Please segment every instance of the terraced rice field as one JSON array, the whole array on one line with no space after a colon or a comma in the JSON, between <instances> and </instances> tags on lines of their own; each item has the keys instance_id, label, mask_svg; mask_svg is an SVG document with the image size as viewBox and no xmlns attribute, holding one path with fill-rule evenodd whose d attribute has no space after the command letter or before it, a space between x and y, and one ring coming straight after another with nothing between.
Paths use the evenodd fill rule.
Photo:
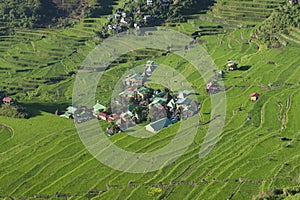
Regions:
<instances>
[{"instance_id":1,"label":"terraced rice field","mask_svg":"<svg viewBox=\"0 0 300 200\"><path fill-rule=\"evenodd\" d=\"M168 166L158 171L140 174L132 174L114 170L102 164L90 155L81 142L77 134L72 120L59 118L51 113L58 107L65 108L57 102L69 103L72 91L72 76L65 78L65 75L75 70L87 53L94 47L92 26L98 27L98 22L92 21L77 24L74 28L50 32L41 30L31 31L25 30L13 36L1 38L1 86L10 92L19 94L19 98L30 99L40 99L35 103L27 103L27 106L35 116L28 120L0 117L0 123L11 128L13 132L13 138L8 134L7 129L0 129L0 196L6 199L12 198L39 199L47 198L60 199L154 199L147 194L154 186L163 189L157 198L180 199L249 199L254 195L273 189L299 185L300 163L299 155L300 129L298 114L300 110L299 104L300 94L300 68L299 47L295 44L283 49L269 49L259 48L255 42L250 42L251 29L240 29L213 36L207 35L200 38L203 45L211 55L218 67L223 68L228 59L235 59L239 64L240 69L226 74L223 80L227 89L226 122L224 129L214 149L204 159L199 159L198 154L209 125L200 126L194 141L185 154ZM149 139L139 139L120 133L110 138L112 142L124 149L141 152L148 152L156 150L167 144L174 136L175 126L170 126ZM181 59L171 54L167 56L152 56L155 62L177 67L200 94L199 98L202 102L201 113L205 122L210 118L210 97L205 93L204 84L200 77L195 77L185 61L180 64ZM110 81L117 81L115 74L122 73L132 65L144 63L149 58L117 64L106 72L107 82L99 92L99 97L104 101L109 95ZM262 94L257 102L250 102L249 94L253 92ZM192 34L194 29L185 24L183 28ZM280 137L288 137L291 141L280 141ZM251 120L247 121L246 116L251 116Z\"/></svg>"},{"instance_id":2,"label":"terraced rice field","mask_svg":"<svg viewBox=\"0 0 300 200\"><path fill-rule=\"evenodd\" d=\"M251 25L255 25L259 22L261 22L267 18L271 14L273 10L279 6L283 1L279 0L246 0L242 1L232 0L220 0L222 1L217 1L213 7L212 11L213 15L224 20L228 21L237 22L241 24Z\"/></svg>"},{"instance_id":3,"label":"terraced rice field","mask_svg":"<svg viewBox=\"0 0 300 200\"><path fill-rule=\"evenodd\" d=\"M14 35L0 36L0 76L5 77L0 84L3 89L7 90L11 94L18 94L20 99L23 99L28 97L38 96L38 90L43 90L43 88L38 88L42 85L52 85L60 81L69 80L73 73L80 65L82 61L90 50L96 46L94 40L96 36L94 32L100 29L105 21L102 19L86 19L77 23L73 28L58 30L55 29L51 30L42 29L30 30L17 30ZM46 100L48 98L44 96Z\"/></svg>"}]
</instances>

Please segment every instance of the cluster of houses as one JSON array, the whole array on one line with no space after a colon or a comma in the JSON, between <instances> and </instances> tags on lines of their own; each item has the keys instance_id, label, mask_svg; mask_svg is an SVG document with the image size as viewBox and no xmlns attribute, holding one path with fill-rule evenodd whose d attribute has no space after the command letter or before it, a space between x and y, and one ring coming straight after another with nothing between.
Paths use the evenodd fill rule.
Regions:
<instances>
[{"instance_id":1,"label":"cluster of houses","mask_svg":"<svg viewBox=\"0 0 300 200\"><path fill-rule=\"evenodd\" d=\"M107 28L110 30L115 30L117 33L128 30L127 29L127 27L131 21L130 16L129 18L129 13L124 10L125 9L119 8L116 11L115 15L114 13L114 18L110 18L108 23L107 24Z\"/></svg>"},{"instance_id":2,"label":"cluster of houses","mask_svg":"<svg viewBox=\"0 0 300 200\"><path fill-rule=\"evenodd\" d=\"M158 66L152 61L148 61L142 73L130 74L124 78L123 83L124 90L120 92L118 96L115 100L117 107L115 112L108 111L107 107L101 104L97 101L93 108L89 109L83 106L79 108L69 106L61 117L74 118L76 123L81 123L89 120L95 118L109 122L111 122L111 126L107 130L108 134L112 135L118 132L141 123L152 122L145 127L148 131L155 133L166 127L171 125L181 120L184 120L194 115L198 112L198 105L197 101L190 98L191 92L187 90L179 91L177 95L173 94L166 88L163 90L150 88L146 86L147 77L151 77L153 72Z\"/></svg>"},{"instance_id":3,"label":"cluster of houses","mask_svg":"<svg viewBox=\"0 0 300 200\"><path fill-rule=\"evenodd\" d=\"M116 120L115 121L120 130L124 130L139 123L152 122L145 127L148 131L155 133L166 127L171 125L181 120L183 120L194 115L198 112L198 102L190 99L191 92L186 90L180 92L176 95L172 94L166 87L164 90L150 88L146 86L147 78L151 77L153 72L158 66L152 61L148 61L142 73L128 74L123 81L124 90L120 92L118 96L115 100L116 104L120 106L115 110L120 111L110 115L104 119L108 121ZM112 134L111 128L109 133ZM103 112L98 114L103 114Z\"/></svg>"},{"instance_id":4,"label":"cluster of houses","mask_svg":"<svg viewBox=\"0 0 300 200\"><path fill-rule=\"evenodd\" d=\"M145 128L149 131L155 133L181 120L184 120L198 113L198 104L196 100L193 100L191 92L187 90L180 91L176 94L172 93L166 88L162 90L149 87L147 83L147 80L158 66L154 62L149 60L146 64L143 71L140 73L129 74L125 76L122 82L123 89L114 100L115 104L114 111L101 104L97 101L93 108L89 109L84 106L77 108L70 105L63 114L59 116L63 117L75 119L75 123L81 123L89 120L95 118L99 120L103 120L112 124L107 130L108 134L111 135L141 123L149 123ZM211 81L206 86L206 90L208 94L213 94L224 90L224 88L219 85L217 81ZM257 93L250 93L250 101L257 101L260 95ZM228 61L228 67L233 67L234 70L237 65L235 61ZM223 77L224 72L220 71L217 76ZM11 99L6 99L5 103L9 103ZM229 71L232 70L228 68Z\"/></svg>"},{"instance_id":5,"label":"cluster of houses","mask_svg":"<svg viewBox=\"0 0 300 200\"><path fill-rule=\"evenodd\" d=\"M124 8L117 8L114 13L112 17L109 18L109 22L102 28L105 33L107 29L115 32L118 33L128 30L129 27L133 27L137 30L139 30L141 26L147 24L152 23L150 22L154 20L154 16L145 13L143 14L141 6L134 7L130 10L125 10L125 5L128 3L125 3L123 7ZM150 11L153 6L154 6L155 2L159 2L162 7L165 8L172 4L174 2L171 0L146 0L145 5Z\"/></svg>"},{"instance_id":6,"label":"cluster of houses","mask_svg":"<svg viewBox=\"0 0 300 200\"><path fill-rule=\"evenodd\" d=\"M215 80L209 82L205 87L207 94L214 94L225 90L225 88L222 88L218 83L217 79L219 78L223 78L225 73L223 70L220 70L217 74L216 72ZM226 68L228 72L233 71L238 69L238 64L236 61L232 60L229 60L228 59ZM253 101L257 101L260 95L261 94L259 94L255 92L250 94L250 100Z\"/></svg>"}]
</instances>

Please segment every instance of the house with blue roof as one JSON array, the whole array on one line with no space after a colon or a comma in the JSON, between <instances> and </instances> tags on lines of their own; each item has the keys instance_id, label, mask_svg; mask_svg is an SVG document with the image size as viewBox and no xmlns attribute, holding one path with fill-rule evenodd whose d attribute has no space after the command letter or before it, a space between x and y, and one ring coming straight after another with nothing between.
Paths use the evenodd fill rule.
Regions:
<instances>
[{"instance_id":1,"label":"house with blue roof","mask_svg":"<svg viewBox=\"0 0 300 200\"><path fill-rule=\"evenodd\" d=\"M149 131L153 133L157 133L158 132L164 128L169 126L173 124L172 123L167 117L163 118L162 118L156 121L151 123L145 127L147 131Z\"/></svg>"}]
</instances>

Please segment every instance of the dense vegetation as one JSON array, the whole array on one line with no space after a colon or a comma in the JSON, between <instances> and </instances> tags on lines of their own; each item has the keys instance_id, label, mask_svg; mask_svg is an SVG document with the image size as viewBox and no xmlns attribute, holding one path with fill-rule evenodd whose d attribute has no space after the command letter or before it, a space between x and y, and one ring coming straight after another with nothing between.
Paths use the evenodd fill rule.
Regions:
<instances>
[{"instance_id":1,"label":"dense vegetation","mask_svg":"<svg viewBox=\"0 0 300 200\"><path fill-rule=\"evenodd\" d=\"M294 27L295 28L299 28L300 26L300 6L299 4L293 5L289 3L284 3L282 6L278 7L278 9L274 11L270 17L262 23L258 29L258 36L259 40L266 44L270 46L279 46L281 41L280 40L280 34L287 34L289 30L288 28Z\"/></svg>"},{"instance_id":2,"label":"dense vegetation","mask_svg":"<svg viewBox=\"0 0 300 200\"><path fill-rule=\"evenodd\" d=\"M20 105L14 104L16 105L9 105L4 104L0 105L0 116L10 117L15 118L29 118L30 116L29 111L28 113L27 109Z\"/></svg>"},{"instance_id":3,"label":"dense vegetation","mask_svg":"<svg viewBox=\"0 0 300 200\"><path fill-rule=\"evenodd\" d=\"M0 19L3 24L4 22L6 27L35 27L39 26L44 25L53 21L58 13L56 6L52 1L48 0L4 0L6 1L1 1L0 6Z\"/></svg>"}]
</instances>

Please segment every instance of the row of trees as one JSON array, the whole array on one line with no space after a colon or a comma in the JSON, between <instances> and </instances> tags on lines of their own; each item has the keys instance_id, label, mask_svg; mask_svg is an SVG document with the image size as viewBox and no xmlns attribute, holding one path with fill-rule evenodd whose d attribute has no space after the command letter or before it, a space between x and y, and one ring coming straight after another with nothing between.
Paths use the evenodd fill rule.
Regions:
<instances>
[{"instance_id":1,"label":"row of trees","mask_svg":"<svg viewBox=\"0 0 300 200\"><path fill-rule=\"evenodd\" d=\"M83 12L83 16L86 17L100 17L104 15L107 15L112 14L113 7L112 6L112 0L90 0L86 6L84 7Z\"/></svg>"}]
</instances>

